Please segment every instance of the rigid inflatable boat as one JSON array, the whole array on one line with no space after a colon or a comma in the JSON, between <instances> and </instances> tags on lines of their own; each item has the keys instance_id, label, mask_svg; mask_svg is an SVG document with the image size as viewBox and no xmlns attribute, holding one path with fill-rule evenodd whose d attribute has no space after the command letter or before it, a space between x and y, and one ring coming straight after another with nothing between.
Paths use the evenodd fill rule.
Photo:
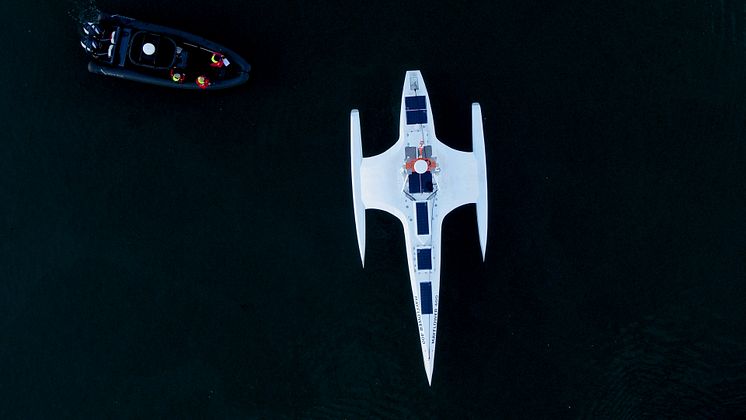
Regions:
<instances>
[{"instance_id":1,"label":"rigid inflatable boat","mask_svg":"<svg viewBox=\"0 0 746 420\"><path fill-rule=\"evenodd\" d=\"M142 22L128 17L117 15L100 14L97 20L84 23L81 45L91 58L88 67L89 72L172 88L194 90L210 90L230 88L246 82L249 77L250 65L240 56L226 47L189 33L163 26Z\"/></svg>"}]
</instances>

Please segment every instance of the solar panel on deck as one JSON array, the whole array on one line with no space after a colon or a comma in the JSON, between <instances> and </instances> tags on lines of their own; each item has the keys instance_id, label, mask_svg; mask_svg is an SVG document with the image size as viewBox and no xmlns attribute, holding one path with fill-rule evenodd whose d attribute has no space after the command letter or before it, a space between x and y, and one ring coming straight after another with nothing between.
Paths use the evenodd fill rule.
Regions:
<instances>
[{"instance_id":1,"label":"solar panel on deck","mask_svg":"<svg viewBox=\"0 0 746 420\"><path fill-rule=\"evenodd\" d=\"M412 193L420 193L421 191L420 176L415 172L414 172L409 175L409 192Z\"/></svg>"},{"instance_id":2,"label":"solar panel on deck","mask_svg":"<svg viewBox=\"0 0 746 420\"><path fill-rule=\"evenodd\" d=\"M432 296L432 291L431 282L421 282L420 285L421 312L424 315L433 313Z\"/></svg>"},{"instance_id":3,"label":"solar panel on deck","mask_svg":"<svg viewBox=\"0 0 746 420\"><path fill-rule=\"evenodd\" d=\"M433 190L432 174L429 170L421 175L420 183L422 192L432 192Z\"/></svg>"},{"instance_id":4,"label":"solar panel on deck","mask_svg":"<svg viewBox=\"0 0 746 420\"><path fill-rule=\"evenodd\" d=\"M417 250L417 270L431 270L432 266L431 249L429 248L421 248Z\"/></svg>"},{"instance_id":5,"label":"solar panel on deck","mask_svg":"<svg viewBox=\"0 0 746 420\"><path fill-rule=\"evenodd\" d=\"M409 194L424 193L428 193L433 192L434 188L432 177L432 173L429 171L421 174L414 172L408 175L409 185Z\"/></svg>"},{"instance_id":6,"label":"solar panel on deck","mask_svg":"<svg viewBox=\"0 0 746 420\"><path fill-rule=\"evenodd\" d=\"M427 110L407 110L406 113L406 125L418 124L422 124L427 123Z\"/></svg>"},{"instance_id":7,"label":"solar panel on deck","mask_svg":"<svg viewBox=\"0 0 746 420\"><path fill-rule=\"evenodd\" d=\"M426 109L426 103L425 96L413 96L409 97L405 97L405 108L408 110L419 110Z\"/></svg>"},{"instance_id":8,"label":"solar panel on deck","mask_svg":"<svg viewBox=\"0 0 746 420\"><path fill-rule=\"evenodd\" d=\"M416 203L417 231L418 235L429 235L429 222L428 207L427 203Z\"/></svg>"}]
</instances>

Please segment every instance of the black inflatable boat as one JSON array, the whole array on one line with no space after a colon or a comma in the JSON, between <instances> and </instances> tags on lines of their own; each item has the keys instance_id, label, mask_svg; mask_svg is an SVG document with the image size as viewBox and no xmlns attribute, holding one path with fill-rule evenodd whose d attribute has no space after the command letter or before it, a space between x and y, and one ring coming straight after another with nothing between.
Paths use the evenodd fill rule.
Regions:
<instances>
[{"instance_id":1,"label":"black inflatable boat","mask_svg":"<svg viewBox=\"0 0 746 420\"><path fill-rule=\"evenodd\" d=\"M97 20L83 24L83 37L80 44L92 58L88 65L89 72L173 88L197 90L210 90L230 88L246 82L249 76L250 66L241 56L223 46L183 31L140 21L119 15L100 14Z\"/></svg>"}]
</instances>

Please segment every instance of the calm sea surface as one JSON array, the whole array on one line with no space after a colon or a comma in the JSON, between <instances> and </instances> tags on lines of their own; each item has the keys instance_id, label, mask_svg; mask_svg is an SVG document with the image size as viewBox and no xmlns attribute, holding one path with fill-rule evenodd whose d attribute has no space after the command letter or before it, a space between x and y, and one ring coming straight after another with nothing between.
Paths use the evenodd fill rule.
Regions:
<instances>
[{"instance_id":1,"label":"calm sea surface","mask_svg":"<svg viewBox=\"0 0 746 420\"><path fill-rule=\"evenodd\" d=\"M9 0L4 3L0 33L5 68L0 99L0 419L98 418L722 418L746 418L746 165L746 11L744 1L383 1L110 1ZM361 110L365 155L381 153L395 141L404 71L421 69L430 93L438 137L453 147L470 150L470 102L481 102L487 143L490 217L487 262L481 263L474 207L463 207L445 219L438 349L432 388L428 387L421 359L400 222L383 212L368 211L366 269L361 268L356 244L349 179L349 110ZM253 64L252 80L245 86L225 92L180 92L88 74L77 31L79 21L98 9L188 30L236 49Z\"/></svg>"}]
</instances>

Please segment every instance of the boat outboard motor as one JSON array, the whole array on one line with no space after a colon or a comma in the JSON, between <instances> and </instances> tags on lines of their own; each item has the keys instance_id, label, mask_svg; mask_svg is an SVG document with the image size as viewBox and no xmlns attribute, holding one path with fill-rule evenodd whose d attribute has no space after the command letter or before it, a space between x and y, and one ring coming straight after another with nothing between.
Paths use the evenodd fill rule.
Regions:
<instances>
[{"instance_id":1,"label":"boat outboard motor","mask_svg":"<svg viewBox=\"0 0 746 420\"><path fill-rule=\"evenodd\" d=\"M100 49L100 43L97 41L93 39L86 37L81 39L80 43L83 48L89 53L94 53L98 50Z\"/></svg>"},{"instance_id":2,"label":"boat outboard motor","mask_svg":"<svg viewBox=\"0 0 746 420\"><path fill-rule=\"evenodd\" d=\"M81 39L80 43L84 50L89 53L95 57L99 57L102 56L107 55L107 51L102 48L102 44L100 41L87 37Z\"/></svg>"},{"instance_id":3,"label":"boat outboard motor","mask_svg":"<svg viewBox=\"0 0 746 420\"><path fill-rule=\"evenodd\" d=\"M95 24L91 22L86 22L83 26L83 32L87 35L93 37L101 37L104 33L102 29L100 28Z\"/></svg>"}]
</instances>

